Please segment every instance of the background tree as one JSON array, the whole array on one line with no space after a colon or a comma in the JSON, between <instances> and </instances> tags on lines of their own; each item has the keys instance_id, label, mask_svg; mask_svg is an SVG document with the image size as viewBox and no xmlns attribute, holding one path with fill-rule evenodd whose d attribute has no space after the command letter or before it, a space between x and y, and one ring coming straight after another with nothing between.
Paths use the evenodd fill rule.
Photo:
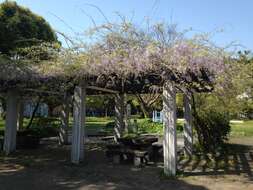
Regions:
<instances>
[{"instance_id":1,"label":"background tree","mask_svg":"<svg viewBox=\"0 0 253 190\"><path fill-rule=\"evenodd\" d=\"M56 33L45 20L44 18L33 13L28 9L18 5L16 2L8 1L0 4L0 64L12 64L16 67L21 67L21 63L25 62L31 64L35 64L41 60L48 60L52 58L49 48L57 50L59 48L60 44L57 39ZM2 104L5 105L5 99L1 97ZM33 117L30 122L32 124ZM37 104L39 106L39 100ZM38 100L41 98L37 98ZM21 61L26 60L23 62ZM27 125L30 126L31 124Z\"/></svg>"},{"instance_id":2,"label":"background tree","mask_svg":"<svg viewBox=\"0 0 253 190\"><path fill-rule=\"evenodd\" d=\"M231 119L236 119L241 117L250 118L253 112L253 57L250 52L246 51L247 52L240 52L232 59L227 60L227 65L228 69L226 73L220 78L220 80L216 85L214 90L211 94L207 93L203 94L195 94L196 100L196 107L203 110L209 110L214 109L227 114Z\"/></svg>"},{"instance_id":3,"label":"background tree","mask_svg":"<svg viewBox=\"0 0 253 190\"><path fill-rule=\"evenodd\" d=\"M110 95L98 95L96 96L89 96L86 98L87 110L88 114L94 116L105 116L105 117L114 115L114 97Z\"/></svg>"},{"instance_id":4,"label":"background tree","mask_svg":"<svg viewBox=\"0 0 253 190\"><path fill-rule=\"evenodd\" d=\"M19 50L21 48L29 47L34 45L38 45L44 42L48 42L50 43L57 42L57 37L55 33L48 23L40 16L33 13L28 9L20 6L15 2L9 1L0 4L0 53L8 55L15 55Z\"/></svg>"},{"instance_id":5,"label":"background tree","mask_svg":"<svg viewBox=\"0 0 253 190\"><path fill-rule=\"evenodd\" d=\"M161 110L162 105L158 106L159 102L161 105L161 94L157 93L151 93L149 94L136 94L135 96L140 106L141 112L142 110L143 117L148 118L150 118L152 114L152 112L155 108L158 109L157 107L160 107Z\"/></svg>"},{"instance_id":6,"label":"background tree","mask_svg":"<svg viewBox=\"0 0 253 190\"><path fill-rule=\"evenodd\" d=\"M227 72L222 75L216 84L213 93L196 93L193 97L193 106L194 124L197 134L200 146L203 151L212 153L215 155L217 150L224 150L224 142L228 140L230 129L230 119L251 119L253 112L253 59L250 52L246 51L247 52L240 52L232 58L226 60L227 64Z\"/></svg>"}]
</instances>

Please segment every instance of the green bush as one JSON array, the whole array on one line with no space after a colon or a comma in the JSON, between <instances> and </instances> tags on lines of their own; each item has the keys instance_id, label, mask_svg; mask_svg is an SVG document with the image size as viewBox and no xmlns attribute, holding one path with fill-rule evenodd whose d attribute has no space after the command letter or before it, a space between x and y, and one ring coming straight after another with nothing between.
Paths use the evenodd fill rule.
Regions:
<instances>
[{"instance_id":1,"label":"green bush","mask_svg":"<svg viewBox=\"0 0 253 190\"><path fill-rule=\"evenodd\" d=\"M58 119L54 118L39 118L35 120L30 129L27 130L29 131L35 135L41 138L46 137L51 137L56 136L58 135L58 131L60 123Z\"/></svg>"},{"instance_id":2,"label":"green bush","mask_svg":"<svg viewBox=\"0 0 253 190\"><path fill-rule=\"evenodd\" d=\"M202 151L210 153L216 153L224 147L224 143L228 140L228 136L231 128L229 122L229 118L226 114L218 112L219 111L210 110L206 110L204 111L200 111L198 114L194 113L194 125L198 136L199 146Z\"/></svg>"},{"instance_id":3,"label":"green bush","mask_svg":"<svg viewBox=\"0 0 253 190\"><path fill-rule=\"evenodd\" d=\"M138 129L139 133L154 133L163 134L163 124L161 123L154 122L150 119L139 119L137 125L138 123ZM180 133L183 131L183 123L177 123L177 132Z\"/></svg>"},{"instance_id":4,"label":"green bush","mask_svg":"<svg viewBox=\"0 0 253 190\"><path fill-rule=\"evenodd\" d=\"M163 125L160 123L151 122L153 121L149 119L141 119L139 120L138 120L137 124L138 128L138 132L141 133L157 133L161 134L163 131Z\"/></svg>"}]
</instances>

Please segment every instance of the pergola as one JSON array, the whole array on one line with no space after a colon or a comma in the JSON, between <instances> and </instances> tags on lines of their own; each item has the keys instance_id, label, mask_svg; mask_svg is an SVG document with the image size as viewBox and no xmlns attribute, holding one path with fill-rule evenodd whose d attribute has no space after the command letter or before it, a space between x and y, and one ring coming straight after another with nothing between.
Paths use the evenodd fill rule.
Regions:
<instances>
[{"instance_id":1,"label":"pergola","mask_svg":"<svg viewBox=\"0 0 253 190\"><path fill-rule=\"evenodd\" d=\"M166 80L162 77L155 75L148 75L133 79L129 78L126 83L122 83L121 79L114 81L114 85L108 78L101 83L94 77L83 79L77 82L79 83L74 82L66 89L61 87L72 80L59 80L55 82L56 78L34 78L34 81L22 80L1 80L1 92L5 94L7 100L6 119L4 143L4 150L6 154L8 154L16 150L16 137L18 121L18 107L21 96L31 92L36 93L42 93L61 96L63 101L62 112L61 116L62 122L61 132L63 141L66 140L66 132L69 125L70 101L73 96L73 116L74 122L72 130L71 162L77 164L83 161L86 155L84 155L85 129L85 111L86 107L85 102L86 95L102 94L100 93L112 94L115 98L115 134L116 138L121 137L125 129L125 94L144 93L153 93L149 90L152 86L161 87L157 90L162 93L164 117L164 140L163 144L164 158L164 171L166 175L176 175L177 165L177 159L176 110L176 92L182 92L177 89L177 81L172 78ZM184 96L184 116L185 120L184 131L184 143L185 153L192 156L193 138L192 120L191 109L191 105L190 101L191 97L191 92L209 91L211 87L207 88L197 88L192 86L190 91L187 87L183 88Z\"/></svg>"},{"instance_id":2,"label":"pergola","mask_svg":"<svg viewBox=\"0 0 253 190\"><path fill-rule=\"evenodd\" d=\"M29 91L41 93L49 93L62 97L64 106L62 115L63 125L63 134L68 125L70 95L73 96L73 110L74 124L72 130L71 162L77 164L84 159L85 125L85 98L88 94L109 93L115 95L115 125L116 137L120 137L124 131L125 104L124 95L128 94L157 92L162 93L164 117L164 140L163 144L164 160L164 171L166 175L176 175L177 163L176 112L176 93L180 91L184 93L184 106L185 122L184 131L185 153L192 155L192 150L193 140L191 106L191 94L195 92L205 92L213 90L214 78L224 70L224 59L222 50L211 44L201 38L194 41L176 37L176 34L169 28L162 29L160 24L151 31L146 33L133 27L126 22L121 25L108 23L110 24L103 26L107 31L101 31L102 36L98 42L92 45L83 52L83 46L80 46L80 51L76 51L76 48L58 53L57 58L45 64L26 64L12 64L12 60L7 64L0 64L0 92L6 92L7 103L6 124L4 143L4 151L8 154L16 150L16 135L18 115L18 107L19 97Z\"/></svg>"}]
</instances>

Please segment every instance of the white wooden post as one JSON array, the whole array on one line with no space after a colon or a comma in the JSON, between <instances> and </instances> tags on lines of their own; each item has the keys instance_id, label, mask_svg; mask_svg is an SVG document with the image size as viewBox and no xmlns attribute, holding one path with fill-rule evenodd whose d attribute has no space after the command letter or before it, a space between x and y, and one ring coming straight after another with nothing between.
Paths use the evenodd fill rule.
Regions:
<instances>
[{"instance_id":1,"label":"white wooden post","mask_svg":"<svg viewBox=\"0 0 253 190\"><path fill-rule=\"evenodd\" d=\"M7 94L7 99L6 118L6 123L4 141L4 148L3 146L4 151L7 155L16 150L16 137L17 129L18 111L18 93L14 90L9 90Z\"/></svg>"},{"instance_id":2,"label":"white wooden post","mask_svg":"<svg viewBox=\"0 0 253 190\"><path fill-rule=\"evenodd\" d=\"M177 147L176 126L176 93L174 85L172 82L166 82L163 89L163 101L164 131L163 151L164 153L164 171L165 175L170 176L174 176L176 175L177 167Z\"/></svg>"},{"instance_id":3,"label":"white wooden post","mask_svg":"<svg viewBox=\"0 0 253 190\"><path fill-rule=\"evenodd\" d=\"M185 121L184 126L184 143L185 155L186 153L189 157L190 156L192 155L193 147L193 136L192 121L192 117L191 113L192 109L190 101L190 94L184 94L184 117Z\"/></svg>"},{"instance_id":4,"label":"white wooden post","mask_svg":"<svg viewBox=\"0 0 253 190\"><path fill-rule=\"evenodd\" d=\"M70 98L68 93L66 93L65 92L64 97L61 113L60 115L61 117L61 124L59 136L60 140L60 144L66 144L70 143L68 141L68 136L69 120L69 116L70 102Z\"/></svg>"},{"instance_id":5,"label":"white wooden post","mask_svg":"<svg viewBox=\"0 0 253 190\"><path fill-rule=\"evenodd\" d=\"M125 102L124 98L124 94L116 94L115 97L115 128L116 138L118 138L122 137L123 132L125 127L124 116L125 115L124 112L125 112L124 107L124 102Z\"/></svg>"},{"instance_id":6,"label":"white wooden post","mask_svg":"<svg viewBox=\"0 0 253 190\"><path fill-rule=\"evenodd\" d=\"M83 161L84 157L84 136L85 118L85 114L86 116L85 109L86 87L86 85L84 84L75 87L74 92L74 97L73 112L73 116L74 122L72 130L72 144L71 159L72 163L78 164L79 162Z\"/></svg>"}]
</instances>

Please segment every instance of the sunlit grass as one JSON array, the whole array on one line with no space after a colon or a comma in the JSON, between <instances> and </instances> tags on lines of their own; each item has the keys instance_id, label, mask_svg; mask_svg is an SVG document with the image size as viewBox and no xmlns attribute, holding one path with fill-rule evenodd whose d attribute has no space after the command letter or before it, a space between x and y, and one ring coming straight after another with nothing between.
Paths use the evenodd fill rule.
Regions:
<instances>
[{"instance_id":1,"label":"sunlit grass","mask_svg":"<svg viewBox=\"0 0 253 190\"><path fill-rule=\"evenodd\" d=\"M253 120L248 120L250 121L231 122L231 136L253 136ZM87 117L86 120L86 125L87 129L94 130L106 130L111 131L113 130L109 129L106 127L109 123L114 121L114 118L112 117ZM182 119L178 119L177 122L177 127L179 130L177 131L180 131L183 126L184 120ZM4 130L4 121L1 117L0 120L0 130ZM147 119L137 119L138 124L145 123L146 120L147 122ZM157 123L156 126L158 128L162 128L162 124ZM70 126L72 126L73 122L73 118L70 118ZM24 124L27 124L29 120L27 119L25 119ZM146 130L146 132L149 132L149 130Z\"/></svg>"},{"instance_id":2,"label":"sunlit grass","mask_svg":"<svg viewBox=\"0 0 253 190\"><path fill-rule=\"evenodd\" d=\"M253 120L248 120L250 121L244 121L241 123L231 123L231 136L253 136Z\"/></svg>"}]
</instances>

